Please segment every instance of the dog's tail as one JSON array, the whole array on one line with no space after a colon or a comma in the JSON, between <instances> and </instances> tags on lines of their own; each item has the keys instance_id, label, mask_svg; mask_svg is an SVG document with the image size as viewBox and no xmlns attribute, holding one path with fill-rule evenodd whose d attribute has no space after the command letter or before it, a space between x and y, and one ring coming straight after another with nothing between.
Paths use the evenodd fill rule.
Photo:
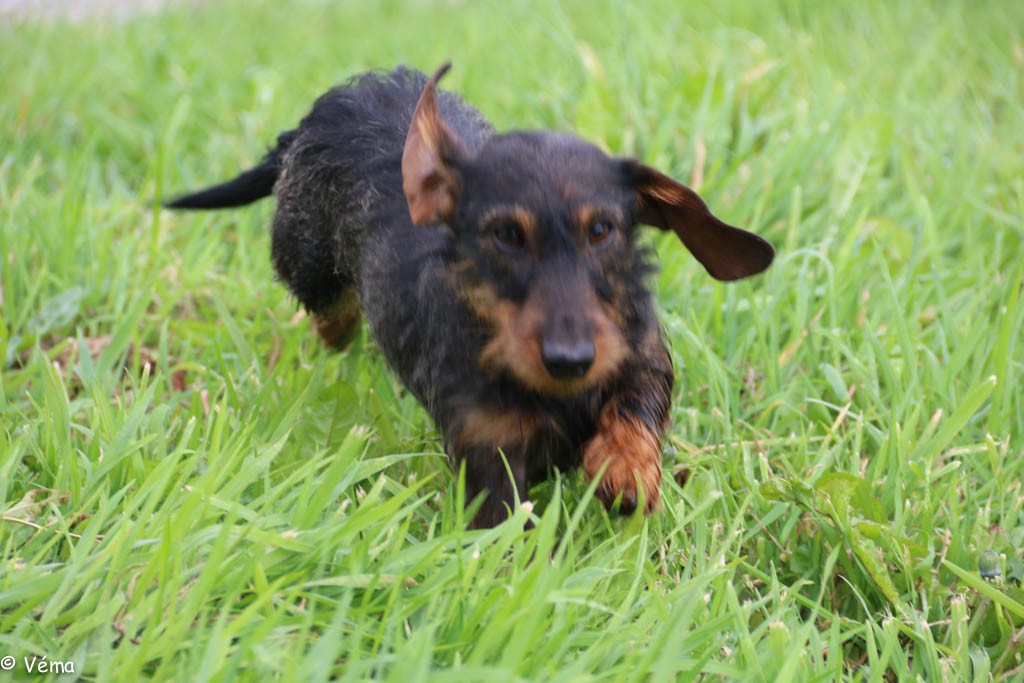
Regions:
<instances>
[{"instance_id":1,"label":"dog's tail","mask_svg":"<svg viewBox=\"0 0 1024 683\"><path fill-rule=\"evenodd\" d=\"M283 155L294 139L297 131L289 131L279 135L276 147L269 151L257 166L243 172L233 179L205 189L178 197L164 203L166 208L196 210L238 207L249 204L271 194L275 183L281 172Z\"/></svg>"}]
</instances>

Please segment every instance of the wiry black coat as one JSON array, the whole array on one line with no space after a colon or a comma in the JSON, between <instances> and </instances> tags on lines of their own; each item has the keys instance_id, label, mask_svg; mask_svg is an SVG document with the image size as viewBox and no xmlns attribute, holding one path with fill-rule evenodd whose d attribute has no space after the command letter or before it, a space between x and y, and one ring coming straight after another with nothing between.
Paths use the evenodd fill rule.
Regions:
<instances>
[{"instance_id":1,"label":"wiry black coat","mask_svg":"<svg viewBox=\"0 0 1024 683\"><path fill-rule=\"evenodd\" d=\"M373 335L390 365L430 414L444 434L460 412L488 403L502 409L523 403L550 414L561 414L569 439L549 437L552 460L563 467L575 463L570 443L578 445L593 430L596 417L591 407L599 402L592 392L567 400L539 396L505 377L492 378L482 375L475 361L488 337L487 327L451 287L450 266L460 260L459 243L443 225L414 228L402 191L401 158L413 112L428 78L420 72L401 68L388 74L368 73L321 96L296 130L283 134L274 153L280 155L281 172L273 191L279 203L272 226L272 258L279 276L310 311L325 314L354 287ZM442 91L438 97L441 115L467 145L469 153L477 153L494 132L488 120L454 94Z\"/></svg>"},{"instance_id":2,"label":"wiry black coat","mask_svg":"<svg viewBox=\"0 0 1024 683\"><path fill-rule=\"evenodd\" d=\"M390 74L367 73L321 96L297 129L283 133L260 165L225 184L170 202L177 209L234 206L273 192L279 204L272 225L272 260L280 277L337 342L363 312L387 361L439 425L449 453L466 464L469 493L490 492L474 523L480 527L500 522L508 505L554 466L566 469L583 463L589 476L604 476L598 495L607 505L620 496L624 508L633 508L643 496L650 510L658 497L660 439L667 421L673 374L644 278L651 268L634 241L638 220L674 230L717 278L734 279L765 268L771 259L771 248L757 237L717 222L692 191L634 161L614 159L573 136L535 132L498 135L478 112L450 93L434 93L435 80L401 67ZM430 218L416 221L418 188L427 195ZM417 162L430 173L416 186Z\"/></svg>"}]
</instances>

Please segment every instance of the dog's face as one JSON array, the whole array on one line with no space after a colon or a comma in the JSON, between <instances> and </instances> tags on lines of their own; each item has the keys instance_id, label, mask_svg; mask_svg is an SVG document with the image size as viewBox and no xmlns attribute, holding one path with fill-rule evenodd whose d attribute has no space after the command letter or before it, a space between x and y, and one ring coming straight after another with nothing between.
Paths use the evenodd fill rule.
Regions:
<instances>
[{"instance_id":1,"label":"dog's face","mask_svg":"<svg viewBox=\"0 0 1024 683\"><path fill-rule=\"evenodd\" d=\"M452 231L462 260L452 269L453 286L481 318L489 322L493 333L478 359L481 366L494 374L510 374L527 387L544 394L562 396L579 393L612 377L632 351L627 332L637 324L633 303L643 291L644 262L634 244L638 222L674 231L716 279L733 280L762 271L772 261L773 249L761 238L717 221L693 191L635 160L612 158L592 145L570 135L541 132L518 132L494 136L472 156L441 118L436 105L435 87L446 66L428 82L415 112L403 155L403 187L415 225L444 224Z\"/></svg>"}]
</instances>

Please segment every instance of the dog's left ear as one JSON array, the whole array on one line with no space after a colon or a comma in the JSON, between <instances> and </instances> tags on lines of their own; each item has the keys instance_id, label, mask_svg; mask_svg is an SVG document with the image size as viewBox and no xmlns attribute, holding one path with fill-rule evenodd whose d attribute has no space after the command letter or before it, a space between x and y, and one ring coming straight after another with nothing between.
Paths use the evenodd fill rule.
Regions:
<instances>
[{"instance_id":1,"label":"dog's left ear","mask_svg":"<svg viewBox=\"0 0 1024 683\"><path fill-rule=\"evenodd\" d=\"M639 222L674 232L689 250L714 278L725 281L736 280L762 272L770 265L774 257L774 249L769 243L757 235L728 225L718 219L710 212L705 203L693 190L654 169L634 160L622 160L628 184L636 192L637 212Z\"/></svg>"},{"instance_id":2,"label":"dog's left ear","mask_svg":"<svg viewBox=\"0 0 1024 683\"><path fill-rule=\"evenodd\" d=\"M449 222L453 215L459 183L457 168L459 160L464 157L464 145L457 135L443 120L438 107L436 88L437 83L450 68L451 64L446 62L427 82L415 109L405 143L402 160L402 173L403 187L413 224L420 226Z\"/></svg>"}]
</instances>

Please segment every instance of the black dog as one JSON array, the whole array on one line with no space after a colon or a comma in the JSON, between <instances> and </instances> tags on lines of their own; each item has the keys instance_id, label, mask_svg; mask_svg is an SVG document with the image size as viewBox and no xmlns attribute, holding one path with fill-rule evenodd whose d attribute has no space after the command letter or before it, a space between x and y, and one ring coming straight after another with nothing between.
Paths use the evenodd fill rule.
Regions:
<instances>
[{"instance_id":1,"label":"black dog","mask_svg":"<svg viewBox=\"0 0 1024 683\"><path fill-rule=\"evenodd\" d=\"M297 129L283 133L260 164L231 181L169 202L169 208L205 209L244 205L273 193L279 202L272 226L272 259L279 276L312 314L326 343L342 345L363 313L390 366L433 417L455 462L465 462L468 495L487 494L472 525L491 527L506 518L511 504L552 469L582 466L589 478L600 477L597 495L607 507L618 501L621 511L653 510L660 496L660 441L666 427L674 373L644 280L652 269L634 242L637 223L673 231L715 279L734 280L762 272L773 261L773 248L760 237L718 221L694 191L636 160L612 158L575 136L548 132L496 133L480 113L453 95L435 90L448 65L431 77L402 68L388 74L368 73L322 95Z\"/></svg>"}]
</instances>

